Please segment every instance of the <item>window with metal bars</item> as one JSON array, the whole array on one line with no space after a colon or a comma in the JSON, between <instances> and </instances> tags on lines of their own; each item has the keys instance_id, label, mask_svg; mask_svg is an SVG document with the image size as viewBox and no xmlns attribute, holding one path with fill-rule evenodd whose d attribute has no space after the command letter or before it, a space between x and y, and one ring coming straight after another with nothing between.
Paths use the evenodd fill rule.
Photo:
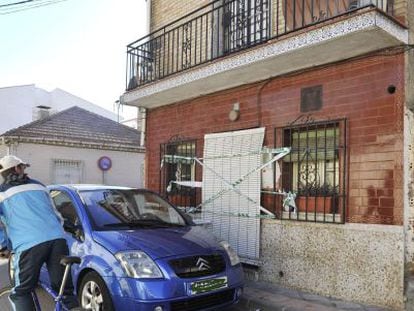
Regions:
<instances>
[{"instance_id":1,"label":"window with metal bars","mask_svg":"<svg viewBox=\"0 0 414 311\"><path fill-rule=\"evenodd\" d=\"M345 177L346 171L345 167L346 151L345 136L347 123L343 120L325 122L315 122L279 129L283 146L291 147L291 153L284 157L282 163L282 171L281 186L285 190L296 194L296 209L282 210L280 214L282 218L322 222L344 222L345 200Z\"/></svg>"},{"instance_id":2,"label":"window with metal bars","mask_svg":"<svg viewBox=\"0 0 414 311\"><path fill-rule=\"evenodd\" d=\"M83 179L82 177L83 173L83 168L82 161L74 160L54 159L52 163L53 169L52 175L52 179L53 183L60 184L77 184L82 183Z\"/></svg>"},{"instance_id":3,"label":"window with metal bars","mask_svg":"<svg viewBox=\"0 0 414 311\"><path fill-rule=\"evenodd\" d=\"M166 167L166 178L167 186L170 184L171 188L170 192L181 188L180 184L176 183L169 183L172 181L180 182L183 181L194 181L195 169L194 161L190 159L184 159L179 157L191 157L195 156L195 142L185 142L176 144L176 143L166 145L166 154L164 158L164 162Z\"/></svg>"},{"instance_id":4,"label":"window with metal bars","mask_svg":"<svg viewBox=\"0 0 414 311\"><path fill-rule=\"evenodd\" d=\"M196 189L190 185L183 185L183 182L190 182L196 180L196 165L193 159L196 155L196 140L187 140L179 138L174 138L173 140L160 146L160 151L162 166L160 174L160 193L168 197L170 201L179 207L194 207L196 204L198 194Z\"/></svg>"}]
</instances>

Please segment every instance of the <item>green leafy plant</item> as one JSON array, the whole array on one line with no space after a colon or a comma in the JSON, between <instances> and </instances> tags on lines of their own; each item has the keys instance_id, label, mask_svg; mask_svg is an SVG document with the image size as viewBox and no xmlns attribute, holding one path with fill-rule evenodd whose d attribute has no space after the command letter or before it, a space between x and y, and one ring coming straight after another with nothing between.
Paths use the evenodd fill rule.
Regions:
<instances>
[{"instance_id":1,"label":"green leafy plant","mask_svg":"<svg viewBox=\"0 0 414 311\"><path fill-rule=\"evenodd\" d=\"M339 186L335 186L331 185L325 183L321 185L313 183L315 184L313 184L302 186L296 191L296 195L299 196L329 196L338 195L339 191Z\"/></svg>"}]
</instances>

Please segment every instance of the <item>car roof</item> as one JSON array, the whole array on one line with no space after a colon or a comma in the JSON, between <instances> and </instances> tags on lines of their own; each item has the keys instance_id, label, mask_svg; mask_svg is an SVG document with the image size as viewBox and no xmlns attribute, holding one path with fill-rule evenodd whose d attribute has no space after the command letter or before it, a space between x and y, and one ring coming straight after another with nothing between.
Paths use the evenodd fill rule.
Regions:
<instances>
[{"instance_id":1,"label":"car roof","mask_svg":"<svg viewBox=\"0 0 414 311\"><path fill-rule=\"evenodd\" d=\"M127 190L134 189L136 188L117 186L104 185L94 184L60 184L58 185L54 184L56 185L52 185L48 186L51 188L60 187L65 187L79 191L103 190L113 189L116 190Z\"/></svg>"}]
</instances>

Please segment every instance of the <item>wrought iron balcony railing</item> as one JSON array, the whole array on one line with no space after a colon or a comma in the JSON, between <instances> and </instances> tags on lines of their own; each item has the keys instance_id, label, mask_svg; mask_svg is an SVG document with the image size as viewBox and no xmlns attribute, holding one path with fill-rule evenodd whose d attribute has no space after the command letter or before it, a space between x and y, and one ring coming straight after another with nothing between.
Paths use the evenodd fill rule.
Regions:
<instances>
[{"instance_id":1,"label":"wrought iron balcony railing","mask_svg":"<svg viewBox=\"0 0 414 311\"><path fill-rule=\"evenodd\" d=\"M230 54L262 43L300 29L367 7L375 7L393 16L393 0L216 0L196 10L136 41L127 46L127 90L131 90L137 87Z\"/></svg>"}]
</instances>

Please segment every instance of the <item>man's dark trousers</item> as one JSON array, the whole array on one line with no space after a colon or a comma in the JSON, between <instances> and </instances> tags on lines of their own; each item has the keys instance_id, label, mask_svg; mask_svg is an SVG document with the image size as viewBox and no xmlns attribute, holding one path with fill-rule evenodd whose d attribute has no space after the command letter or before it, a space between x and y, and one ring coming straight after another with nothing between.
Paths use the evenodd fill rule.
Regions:
<instances>
[{"instance_id":1,"label":"man's dark trousers","mask_svg":"<svg viewBox=\"0 0 414 311\"><path fill-rule=\"evenodd\" d=\"M31 293L35 288L38 282L41 268L44 263L46 264L49 274L52 289L57 293L59 291L65 269L60 263L61 258L69 254L66 240L62 239L57 239L42 243L20 253L16 253L13 261L13 265L15 270L15 276L13 292L10 297L17 311L34 311L34 305ZM69 274L64 293L65 297L64 302L67 307L71 308L77 306L77 301L73 294L73 285L72 280Z\"/></svg>"}]
</instances>

